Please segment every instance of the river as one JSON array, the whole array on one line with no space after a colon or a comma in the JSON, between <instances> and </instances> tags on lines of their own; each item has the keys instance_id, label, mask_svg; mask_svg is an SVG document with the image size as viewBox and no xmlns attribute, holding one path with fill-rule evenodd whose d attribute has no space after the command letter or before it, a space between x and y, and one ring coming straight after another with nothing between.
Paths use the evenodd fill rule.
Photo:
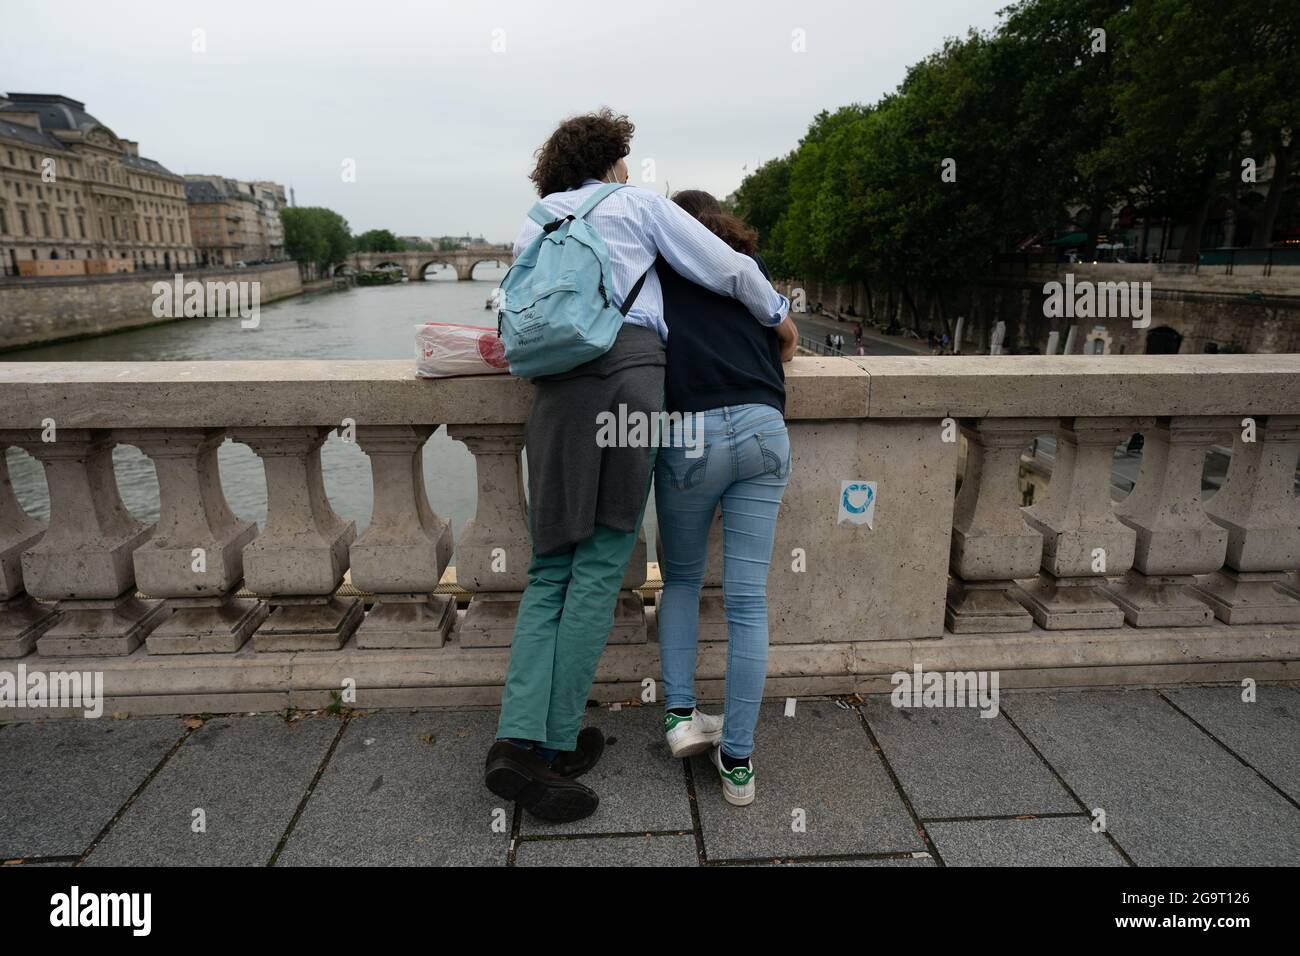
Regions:
<instances>
[{"instance_id":1,"label":"river","mask_svg":"<svg viewBox=\"0 0 1300 956\"><path fill-rule=\"evenodd\" d=\"M495 323L494 314L484 309L485 300L505 274L505 268L487 262L476 268L473 281L456 281L450 267L423 281L303 295L262 306L258 329L242 329L239 319L194 319L0 355L0 361L134 361L347 359L402 359L414 363L414 326L431 320L489 326ZM476 495L475 468L472 454L441 427L425 445L424 458L428 496L435 511L452 522L455 535L474 511ZM322 451L325 486L333 508L342 516L356 521L359 533L368 524L372 506L372 487L368 457L357 447L332 432ZM264 524L266 513L266 484L260 460L247 446L228 441L220 448L219 461L226 498L237 515ZM158 487L152 462L135 447L118 444L113 453L121 496L128 509L143 521L158 518ZM31 515L47 519L49 508L43 468L23 451L11 447L7 452L11 477L19 501Z\"/></svg>"}]
</instances>

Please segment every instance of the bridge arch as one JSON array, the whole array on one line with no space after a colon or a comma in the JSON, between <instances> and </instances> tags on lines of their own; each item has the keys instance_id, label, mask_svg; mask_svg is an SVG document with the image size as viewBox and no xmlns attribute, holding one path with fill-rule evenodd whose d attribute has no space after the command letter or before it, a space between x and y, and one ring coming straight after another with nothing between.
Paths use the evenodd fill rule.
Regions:
<instances>
[{"instance_id":1,"label":"bridge arch","mask_svg":"<svg viewBox=\"0 0 1300 956\"><path fill-rule=\"evenodd\" d=\"M441 272L445 267L449 267L456 275L456 279L461 278L455 263L444 258L422 261L417 267L411 270L412 281L424 281L430 278L430 272ZM450 281L440 277L431 281Z\"/></svg>"},{"instance_id":2,"label":"bridge arch","mask_svg":"<svg viewBox=\"0 0 1300 956\"><path fill-rule=\"evenodd\" d=\"M512 261L511 259L499 256L493 256L491 257L475 257L470 260L464 275L465 279L473 279L474 272L478 265L485 263L491 263L501 267L508 268Z\"/></svg>"}]
</instances>

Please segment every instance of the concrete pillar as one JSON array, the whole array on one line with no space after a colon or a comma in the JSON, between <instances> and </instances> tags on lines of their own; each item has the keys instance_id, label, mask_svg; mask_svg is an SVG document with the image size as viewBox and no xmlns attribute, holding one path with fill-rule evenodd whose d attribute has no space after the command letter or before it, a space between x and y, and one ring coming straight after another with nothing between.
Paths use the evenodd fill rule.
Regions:
<instances>
[{"instance_id":1,"label":"concrete pillar","mask_svg":"<svg viewBox=\"0 0 1300 956\"><path fill-rule=\"evenodd\" d=\"M1028 525L1020 510L1019 475L1020 455L1033 438L1055 427L1053 419L976 419L963 422L962 431L968 441L965 474L955 505L945 623L953 633L1012 632L1030 630L1033 620L1015 596L1020 591L1014 579L1032 577L1040 567L1043 545L1041 533Z\"/></svg>"},{"instance_id":2,"label":"concrete pillar","mask_svg":"<svg viewBox=\"0 0 1300 956\"><path fill-rule=\"evenodd\" d=\"M58 619L37 641L38 653L47 656L124 656L134 651L165 614L162 602L136 599L133 552L148 539L154 527L137 521L122 504L113 469L112 450L116 442L108 430L58 429L55 442L27 441L21 446L44 465L49 493L51 518L46 534L22 556L23 576L28 592L38 599L57 601Z\"/></svg>"},{"instance_id":3,"label":"concrete pillar","mask_svg":"<svg viewBox=\"0 0 1300 956\"><path fill-rule=\"evenodd\" d=\"M1244 440L1242 423L1237 423L1231 462L1224 485L1204 507L1211 520L1228 531L1225 565L1198 584L1198 590L1220 620L1228 624L1289 623L1300 622L1300 597L1287 588L1293 587L1293 570L1300 566L1300 500L1294 490L1294 470L1300 446L1300 416L1271 416L1254 419L1252 441Z\"/></svg>"},{"instance_id":4,"label":"concrete pillar","mask_svg":"<svg viewBox=\"0 0 1300 956\"><path fill-rule=\"evenodd\" d=\"M1021 510L1030 525L1043 534L1043 559L1037 582L1025 589L1026 605L1038 624L1047 629L1105 628L1122 625L1123 612L1108 600L1104 588L1108 577L1124 574L1132 564L1137 533L1114 515L1110 497L1112 461L1115 447L1134 432L1146 430L1154 420L1137 418L1081 418L1065 419L1056 429L1056 459L1046 496L1036 505Z\"/></svg>"},{"instance_id":5,"label":"concrete pillar","mask_svg":"<svg viewBox=\"0 0 1300 956\"><path fill-rule=\"evenodd\" d=\"M349 564L349 548L356 537L355 522L342 520L332 509L325 493L321 470L320 449L330 430L325 426L240 428L231 437L250 446L263 461L268 489L268 515L263 534L243 551L246 585L270 604L271 613L254 636L254 648L259 651L334 650L342 646L359 624L364 612L360 598L335 595Z\"/></svg>"},{"instance_id":6,"label":"concrete pillar","mask_svg":"<svg viewBox=\"0 0 1300 956\"><path fill-rule=\"evenodd\" d=\"M22 567L22 553L37 544L45 531L45 525L28 516L17 501L9 476L6 454L8 444L0 438L0 659L23 657L34 648L37 640L54 622L55 613L52 607L38 602L27 593L24 583Z\"/></svg>"},{"instance_id":7,"label":"concrete pillar","mask_svg":"<svg viewBox=\"0 0 1300 956\"><path fill-rule=\"evenodd\" d=\"M150 653L236 652L265 618L269 610L259 601L234 597L243 580L243 549L258 536L255 523L238 519L229 508L222 487L216 454L225 436L223 429L124 430L115 433L118 438L139 448L154 462L160 490L160 516L152 537L133 553L138 588L153 598L162 598L169 614L145 640Z\"/></svg>"},{"instance_id":8,"label":"concrete pillar","mask_svg":"<svg viewBox=\"0 0 1300 956\"><path fill-rule=\"evenodd\" d=\"M478 491L475 515L465 525L455 549L458 586L475 593L458 632L461 646L508 646L512 640L518 606L528 582L527 569L532 556L522 472L523 425L449 425L449 435L465 443L475 457Z\"/></svg>"},{"instance_id":9,"label":"concrete pillar","mask_svg":"<svg viewBox=\"0 0 1300 956\"><path fill-rule=\"evenodd\" d=\"M358 648L441 648L457 617L454 597L433 594L452 555L451 526L433 511L427 499L423 471L423 446L437 426L384 426L362 425L357 428L357 443L370 458L374 493L371 523L351 548L352 582L360 589L375 595L375 603L357 633Z\"/></svg>"},{"instance_id":10,"label":"concrete pillar","mask_svg":"<svg viewBox=\"0 0 1300 956\"><path fill-rule=\"evenodd\" d=\"M1137 483L1128 497L1115 508L1117 517L1137 533L1133 564L1122 581L1109 587L1112 598L1123 608L1127 621L1134 626L1189 626L1207 623L1213 617L1210 607L1194 592L1195 575L1217 571L1225 561L1228 532L1209 518L1201 504L1201 478L1205 457L1212 445L1225 442L1234 421L1226 416L1159 418L1153 427L1145 430L1142 462Z\"/></svg>"}]
</instances>

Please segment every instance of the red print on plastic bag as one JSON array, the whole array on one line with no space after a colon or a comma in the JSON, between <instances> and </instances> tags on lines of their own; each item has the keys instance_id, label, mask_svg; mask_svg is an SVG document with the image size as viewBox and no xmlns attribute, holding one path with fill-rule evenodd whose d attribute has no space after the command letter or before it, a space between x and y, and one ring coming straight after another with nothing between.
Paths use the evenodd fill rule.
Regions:
<instances>
[{"instance_id":1,"label":"red print on plastic bag","mask_svg":"<svg viewBox=\"0 0 1300 956\"><path fill-rule=\"evenodd\" d=\"M478 344L479 354L486 363L492 367L501 369L508 368L508 364L506 360L503 340L494 333L486 333L478 336Z\"/></svg>"}]
</instances>

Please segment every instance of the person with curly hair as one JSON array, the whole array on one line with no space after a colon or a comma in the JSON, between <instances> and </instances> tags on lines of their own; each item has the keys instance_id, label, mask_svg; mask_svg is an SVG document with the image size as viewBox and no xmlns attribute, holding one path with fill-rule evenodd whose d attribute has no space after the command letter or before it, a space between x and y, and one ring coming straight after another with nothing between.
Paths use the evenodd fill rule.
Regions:
<instances>
[{"instance_id":1,"label":"person with curly hair","mask_svg":"<svg viewBox=\"0 0 1300 956\"><path fill-rule=\"evenodd\" d=\"M677 204L648 189L627 186L612 193L587 214L586 222L607 245L611 270L607 289L626 317L610 351L563 374L534 379L534 400L525 428L532 547L527 586L518 609L496 740L486 756L485 784L496 796L517 802L537 818L554 821L580 820L596 811L599 795L575 779L593 767L605 748L599 729L581 727L588 694L611 627L619 592L643 517L652 478L657 437L636 447L601 447L598 424L605 415L643 416L655 422L664 406L666 324L662 288L653 264L660 256L674 271L711 292L736 299L758 324L771 327L791 353L797 337L788 318L789 302L773 286L753 259L736 251ZM564 120L537 152L531 178L546 209L558 220L573 214L604 183L626 183L633 125L627 116L605 109ZM514 243L516 257L544 229L529 217Z\"/></svg>"}]
</instances>

